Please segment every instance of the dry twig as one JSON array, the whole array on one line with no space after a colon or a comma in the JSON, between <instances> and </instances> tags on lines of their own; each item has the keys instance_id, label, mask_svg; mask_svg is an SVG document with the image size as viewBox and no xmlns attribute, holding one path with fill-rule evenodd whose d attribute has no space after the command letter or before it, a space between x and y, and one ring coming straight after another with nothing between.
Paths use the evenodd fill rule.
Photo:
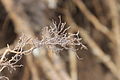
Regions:
<instances>
[{"instance_id":1,"label":"dry twig","mask_svg":"<svg viewBox=\"0 0 120 80\"><path fill-rule=\"evenodd\" d=\"M76 25L76 23L74 23L73 19L72 19L68 10L65 10L66 18L66 20L69 24L72 23L72 27L73 26L79 29L81 35L86 42L91 48L94 55L98 57L110 70L114 75L115 76L119 79L120 79L119 73L120 74L118 71L117 67L116 66L111 59L110 56L106 55L98 46L94 41L94 40L90 38L89 34L82 28Z\"/></svg>"},{"instance_id":2,"label":"dry twig","mask_svg":"<svg viewBox=\"0 0 120 80\"><path fill-rule=\"evenodd\" d=\"M110 9L110 13L112 24L112 26L115 38L114 42L116 46L115 51L116 51L115 54L116 52L115 57L115 61L117 65L117 67L120 67L120 62L119 64L120 56L120 39L119 41L120 37L120 30L119 17L119 13L118 9L116 5L117 5L117 1L115 0L110 0L109 3L107 3ZM109 0L107 0L107 1L108 1ZM119 70L120 72L120 69Z\"/></svg>"},{"instance_id":3,"label":"dry twig","mask_svg":"<svg viewBox=\"0 0 120 80\"><path fill-rule=\"evenodd\" d=\"M88 10L84 3L80 0L73 0L73 1L79 8L90 22L94 25L96 29L100 31L104 34L113 42L114 42L114 40L112 32L110 32L110 31L105 25L101 24L99 20Z\"/></svg>"}]
</instances>

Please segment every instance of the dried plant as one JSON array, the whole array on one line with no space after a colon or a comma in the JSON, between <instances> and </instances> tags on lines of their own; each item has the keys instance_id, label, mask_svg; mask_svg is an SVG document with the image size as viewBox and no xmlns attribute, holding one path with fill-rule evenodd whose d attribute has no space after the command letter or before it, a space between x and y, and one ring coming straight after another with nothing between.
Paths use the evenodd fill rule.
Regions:
<instances>
[{"instance_id":1,"label":"dried plant","mask_svg":"<svg viewBox=\"0 0 120 80\"><path fill-rule=\"evenodd\" d=\"M36 47L46 46L50 48L53 48L54 45L54 47L58 45L62 48L60 48L58 48L54 50L58 50L58 51L63 49L63 48L66 49L73 49L69 46L77 46L77 45L82 47L80 48L85 48L86 50L86 46L84 46L81 42L82 38L79 37L79 31L75 34L71 33L67 33L67 30L71 28L69 27L65 28L66 23L62 23L61 20L61 19L59 16L60 21L57 25L57 22L53 21L53 26L50 26L43 28L42 32L43 30L42 35L42 39L41 40L37 40L37 39L33 41Z\"/></svg>"},{"instance_id":2,"label":"dried plant","mask_svg":"<svg viewBox=\"0 0 120 80\"><path fill-rule=\"evenodd\" d=\"M0 72L2 72L5 68L9 68L7 69L11 72L10 73L14 70L16 70L16 67L20 67L23 65L17 65L18 61L20 61L22 57L22 55L26 54L27 53L31 52L31 50L34 50L32 48L28 50L25 50L24 52L23 47L25 47L28 43L29 45L30 38L26 37L28 36L22 35L18 41L18 42L14 49L10 49L9 45L7 45L7 48L3 54L0 60ZM8 60L7 55L9 55L10 54L14 54L14 56L13 56L9 59ZM3 79L7 80L6 79L8 80L8 78L4 76L1 76L0 80L1 79L5 78Z\"/></svg>"},{"instance_id":3,"label":"dried plant","mask_svg":"<svg viewBox=\"0 0 120 80\"><path fill-rule=\"evenodd\" d=\"M17 62L21 60L19 59L23 58L21 57L27 53L32 53L34 49L39 48L45 46L51 48L56 47L57 49L55 50L59 51L63 49L72 49L72 48L68 46L74 46L78 45L83 47L80 48L86 48L81 42L82 39L79 36L79 32L75 33L77 34L67 33L67 31L70 27L65 28L66 23L62 23L61 20L61 19L59 16L60 21L58 25L54 20L53 25L54 26L45 27L43 30L42 34L42 38L41 40L28 38L27 36L23 35L19 38L18 42L15 47L16 48L10 49L9 45L7 45L7 49L6 50L3 54L0 60L0 72L4 71L2 70L6 68L8 68L11 72L11 69L16 70L16 67L20 67L23 65L17 65ZM6 56L6 55L11 54L13 54L11 53L16 54L10 59L9 60ZM28 44L32 46L30 49L26 50L24 50L24 48L27 44L28 46ZM60 47L58 48L55 46L59 45ZM8 79L5 77L4 77L4 78Z\"/></svg>"}]
</instances>

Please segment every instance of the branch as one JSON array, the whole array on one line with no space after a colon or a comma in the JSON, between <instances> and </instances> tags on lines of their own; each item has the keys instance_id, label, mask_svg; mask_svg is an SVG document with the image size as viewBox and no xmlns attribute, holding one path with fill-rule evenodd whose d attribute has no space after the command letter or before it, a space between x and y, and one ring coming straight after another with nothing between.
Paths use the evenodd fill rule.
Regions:
<instances>
[{"instance_id":1,"label":"branch","mask_svg":"<svg viewBox=\"0 0 120 80\"><path fill-rule=\"evenodd\" d=\"M110 32L110 31L105 25L101 24L99 20L88 10L84 3L80 0L73 0L73 1L78 7L86 17L95 27L95 28L104 34L113 42L114 42L114 40L112 32Z\"/></svg>"}]
</instances>

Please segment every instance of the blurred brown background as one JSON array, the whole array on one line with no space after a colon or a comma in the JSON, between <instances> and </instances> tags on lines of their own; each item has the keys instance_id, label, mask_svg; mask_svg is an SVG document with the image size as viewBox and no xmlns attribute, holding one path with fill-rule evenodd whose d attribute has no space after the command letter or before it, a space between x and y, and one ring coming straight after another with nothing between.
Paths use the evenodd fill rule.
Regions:
<instances>
[{"instance_id":1,"label":"blurred brown background","mask_svg":"<svg viewBox=\"0 0 120 80\"><path fill-rule=\"evenodd\" d=\"M80 50L76 52L70 51L72 50L66 51L66 50L59 53L60 54L51 53L48 51L51 55L39 53L39 58L37 58L31 54L24 56L20 62L20 64L23 64L24 66L20 68L17 68L17 70L10 73L8 69L2 72L2 75L8 76L10 80L120 80L120 25L119 21L120 17L120 0L1 0L0 3L0 52L1 56L6 47L6 44L14 45L17 39L21 34L22 32L31 36L40 38L41 36L41 29L46 26L51 25L53 19L59 22L58 16L62 16L62 22L67 22L67 26L71 26L70 30L67 32L76 33L79 29L80 35L83 39L83 42L88 49L86 50ZM75 54L79 55L79 60Z\"/></svg>"}]
</instances>

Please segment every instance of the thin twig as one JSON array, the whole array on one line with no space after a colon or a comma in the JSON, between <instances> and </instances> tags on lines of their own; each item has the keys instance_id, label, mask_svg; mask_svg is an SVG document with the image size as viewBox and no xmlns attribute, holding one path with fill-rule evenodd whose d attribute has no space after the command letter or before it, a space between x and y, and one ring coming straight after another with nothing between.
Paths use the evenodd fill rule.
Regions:
<instances>
[{"instance_id":1,"label":"thin twig","mask_svg":"<svg viewBox=\"0 0 120 80\"><path fill-rule=\"evenodd\" d=\"M24 18L20 18L22 17L17 14L19 13L23 13L21 14L25 16L23 11L22 8L19 8L19 11L18 9L14 9L16 8L12 5L14 5L14 1L10 1L10 0L9 1L5 0L1 0L1 1L6 9L9 15L9 16L13 21L15 25L15 30L19 36L22 32L25 33L27 35L33 36L31 37L34 38L35 37L33 32L30 27L31 25L27 22L29 21ZM31 63L33 65L31 66L32 65L28 66L31 67L33 66L34 69L29 69L32 71L30 72L35 72L31 74L33 74L33 77L32 75L33 79L34 79L38 78L36 79L40 80L38 75L35 74L39 74L38 73L37 69L35 65ZM26 61L29 62L29 60ZM34 70L36 71L33 71Z\"/></svg>"},{"instance_id":2,"label":"thin twig","mask_svg":"<svg viewBox=\"0 0 120 80\"><path fill-rule=\"evenodd\" d=\"M113 30L115 37L115 41L114 42L116 46L115 48L116 52L115 57L115 61L118 67L120 67L120 62L119 64L120 56L120 30L119 17L119 13L118 9L116 5L117 5L117 1L115 0L109 0L111 1L108 0L106 1L110 3L107 3L110 9L110 13L109 13L111 17L112 25ZM120 69L119 70L120 72Z\"/></svg>"},{"instance_id":3,"label":"thin twig","mask_svg":"<svg viewBox=\"0 0 120 80\"><path fill-rule=\"evenodd\" d=\"M77 25L76 24L73 20L70 15L70 12L67 10L65 10L66 17L66 21L70 24L72 23L71 27L72 26L73 26L79 29L81 35L86 42L91 48L92 51L94 55L98 57L110 70L114 75L115 76L119 79L120 79L119 73L120 74L118 71L117 67L116 66L112 61L109 55L106 55L99 47L95 42L84 29Z\"/></svg>"},{"instance_id":4,"label":"thin twig","mask_svg":"<svg viewBox=\"0 0 120 80\"><path fill-rule=\"evenodd\" d=\"M36 59L37 58L39 60L38 64L43 70L48 79L53 80L63 80L61 78L53 67L53 66L49 60L47 58L45 54L46 54L46 52L45 48L40 47L42 48L37 48L35 52L33 52L33 53ZM36 54L37 54L37 55L36 56Z\"/></svg>"},{"instance_id":5,"label":"thin twig","mask_svg":"<svg viewBox=\"0 0 120 80\"><path fill-rule=\"evenodd\" d=\"M49 56L53 63L53 65L56 70L59 74L61 76L62 80L71 80L71 79L67 73L65 69L64 63L59 56L60 55L55 55L58 54L53 51L53 50L49 50L49 54L53 54Z\"/></svg>"},{"instance_id":6,"label":"thin twig","mask_svg":"<svg viewBox=\"0 0 120 80\"><path fill-rule=\"evenodd\" d=\"M114 42L114 40L112 32L110 32L110 31L105 25L101 24L99 20L88 10L84 3L80 0L73 0L73 1L83 13L90 22L94 25L96 29L100 31L104 34L113 42Z\"/></svg>"},{"instance_id":7,"label":"thin twig","mask_svg":"<svg viewBox=\"0 0 120 80\"><path fill-rule=\"evenodd\" d=\"M72 50L69 50L69 56L70 64L70 68L71 72L70 72L72 80L78 80L78 76L77 67L77 58L76 54L75 56L76 52Z\"/></svg>"}]
</instances>

